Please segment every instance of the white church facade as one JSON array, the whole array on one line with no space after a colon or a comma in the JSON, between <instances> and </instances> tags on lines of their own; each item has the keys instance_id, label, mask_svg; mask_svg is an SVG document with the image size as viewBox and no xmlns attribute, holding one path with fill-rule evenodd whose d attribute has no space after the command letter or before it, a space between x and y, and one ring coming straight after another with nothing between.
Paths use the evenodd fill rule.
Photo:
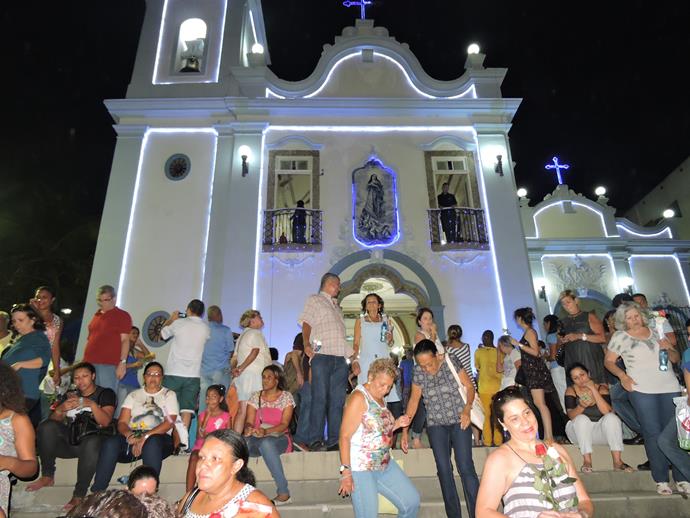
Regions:
<instances>
[{"instance_id":1,"label":"white church facade","mask_svg":"<svg viewBox=\"0 0 690 518\"><path fill-rule=\"evenodd\" d=\"M106 101L118 135L80 340L83 349L97 287L109 283L118 289L118 305L128 311L163 361L167 349L155 336L160 320L195 297L222 307L226 323L235 329L242 311L254 307L264 315L266 340L285 354L290 348L304 300L318 289L320 275L331 270L342 278L342 305L351 326L363 291L379 291L397 322L396 346L411 344L416 306L432 308L440 329L458 322L474 346L484 329L518 331L510 318L515 307L532 306L543 316L557 308L557 292L564 287L579 289L582 297L602 302L627 287L648 293L650 300L688 307L690 242L675 240L667 227L643 228L616 217L604 199L590 200L561 186L536 207L517 197L508 132L521 100L502 97L500 88L507 69L484 68L482 53L468 54L465 71L454 81L438 81L427 75L409 47L370 20L361 19L326 46L312 74L298 83L281 80L272 73L260 0L148 0L133 76L125 99ZM437 202L446 182L459 207L443 212Z\"/></svg>"}]
</instances>

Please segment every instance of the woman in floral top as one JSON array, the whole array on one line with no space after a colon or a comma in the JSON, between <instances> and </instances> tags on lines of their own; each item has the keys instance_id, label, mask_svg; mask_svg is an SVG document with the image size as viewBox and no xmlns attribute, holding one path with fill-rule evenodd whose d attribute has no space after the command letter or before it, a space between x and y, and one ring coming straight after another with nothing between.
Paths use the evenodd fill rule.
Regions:
<instances>
[{"instance_id":1,"label":"woman in floral top","mask_svg":"<svg viewBox=\"0 0 690 518\"><path fill-rule=\"evenodd\" d=\"M366 383L357 386L346 403L341 426L339 443L341 460L339 493L344 496L351 495L356 518L375 518L378 514L378 493L385 495L397 509L399 518L412 518L417 516L420 503L420 497L415 487L396 462L391 462L390 451L394 429L404 426L409 426L411 418L405 414L395 421L384 399L393 386L398 371L391 360L380 358L372 362L369 368Z\"/></svg>"},{"instance_id":2,"label":"woman in floral top","mask_svg":"<svg viewBox=\"0 0 690 518\"><path fill-rule=\"evenodd\" d=\"M416 361L410 398L406 411L407 416L413 416L423 395L427 413L427 431L438 472L447 517L461 518L460 502L456 487L450 460L452 447L455 454L456 465L460 474L470 518L474 518L474 510L479 483L472 457L472 433L470 423L470 411L475 395L474 385L456 357L452 354L446 355L439 353L433 341L424 339L416 344L414 351ZM453 369L466 390L467 402L465 403L459 393L459 386L452 371ZM408 443L408 428L403 431L402 450L407 453Z\"/></svg>"}]
</instances>

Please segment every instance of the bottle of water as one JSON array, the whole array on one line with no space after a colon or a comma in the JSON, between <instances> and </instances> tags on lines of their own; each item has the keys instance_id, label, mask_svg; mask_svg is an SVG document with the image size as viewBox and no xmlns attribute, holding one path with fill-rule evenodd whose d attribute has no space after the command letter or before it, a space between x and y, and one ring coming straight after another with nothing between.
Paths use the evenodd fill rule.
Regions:
<instances>
[{"instance_id":1,"label":"bottle of water","mask_svg":"<svg viewBox=\"0 0 690 518\"><path fill-rule=\"evenodd\" d=\"M386 320L383 320L381 327L380 337L380 341L383 342L387 342L387 339L388 325Z\"/></svg>"},{"instance_id":2,"label":"bottle of water","mask_svg":"<svg viewBox=\"0 0 690 518\"><path fill-rule=\"evenodd\" d=\"M668 371L668 357L669 359L668 351L665 349L661 349L660 347L659 354L659 370L662 371Z\"/></svg>"}]
</instances>

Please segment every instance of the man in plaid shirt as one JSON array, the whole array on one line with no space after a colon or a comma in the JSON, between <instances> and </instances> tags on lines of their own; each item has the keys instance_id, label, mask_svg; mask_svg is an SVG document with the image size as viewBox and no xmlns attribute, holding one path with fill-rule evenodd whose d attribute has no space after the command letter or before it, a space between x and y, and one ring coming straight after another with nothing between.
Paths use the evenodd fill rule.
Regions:
<instances>
[{"instance_id":1,"label":"man in plaid shirt","mask_svg":"<svg viewBox=\"0 0 690 518\"><path fill-rule=\"evenodd\" d=\"M312 437L308 438L310 450L334 450L338 449L339 432L346 395L347 379L349 368L346 359L353 356L353 347L346 339L346 330L342 311L336 299L340 290L340 278L331 272L322 275L319 293L308 298L298 321L302 327L305 354L310 357L312 380L311 429ZM323 435L326 419L328 424L327 438L324 444Z\"/></svg>"}]
</instances>

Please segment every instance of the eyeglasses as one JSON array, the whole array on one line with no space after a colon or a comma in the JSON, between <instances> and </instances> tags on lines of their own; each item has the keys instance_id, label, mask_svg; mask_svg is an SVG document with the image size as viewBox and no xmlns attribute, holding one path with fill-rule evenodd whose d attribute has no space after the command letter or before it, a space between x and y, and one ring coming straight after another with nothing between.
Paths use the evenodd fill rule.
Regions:
<instances>
[{"instance_id":1,"label":"eyeglasses","mask_svg":"<svg viewBox=\"0 0 690 518\"><path fill-rule=\"evenodd\" d=\"M145 373L144 376L155 377L162 377L163 375L163 373L155 372L151 373Z\"/></svg>"},{"instance_id":2,"label":"eyeglasses","mask_svg":"<svg viewBox=\"0 0 690 518\"><path fill-rule=\"evenodd\" d=\"M108 302L113 300L112 296L111 298L97 298L97 302Z\"/></svg>"}]
</instances>

